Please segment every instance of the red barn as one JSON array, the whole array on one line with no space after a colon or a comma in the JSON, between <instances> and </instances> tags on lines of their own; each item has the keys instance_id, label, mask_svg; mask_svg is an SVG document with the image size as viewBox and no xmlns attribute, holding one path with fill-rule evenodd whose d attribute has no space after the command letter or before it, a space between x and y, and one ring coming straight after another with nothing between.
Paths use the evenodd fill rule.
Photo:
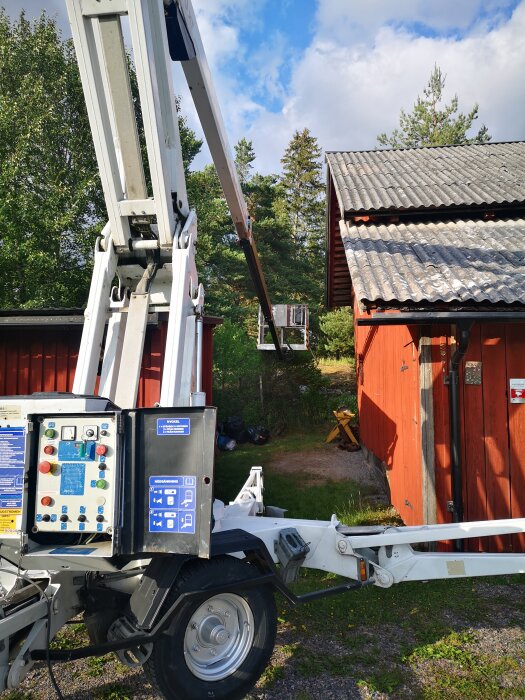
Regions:
<instances>
[{"instance_id":1,"label":"red barn","mask_svg":"<svg viewBox=\"0 0 525 700\"><path fill-rule=\"evenodd\" d=\"M83 310L56 310L0 311L0 396L13 395L25 395L37 392L68 392L72 389L84 319ZM137 403L138 407L150 407L159 401L164 350L166 341L167 314L150 314L146 335ZM212 357L213 329L222 320L205 316L203 340L203 387L208 405L212 403Z\"/></svg>"},{"instance_id":2,"label":"red barn","mask_svg":"<svg viewBox=\"0 0 525 700\"><path fill-rule=\"evenodd\" d=\"M525 517L525 232L525 142L414 149L328 153L328 238L327 293L329 307L352 306L354 312L357 383L361 438L367 456L387 471L392 501L406 524ZM489 542L467 541L469 549L525 550L525 538L506 536Z\"/></svg>"}]
</instances>

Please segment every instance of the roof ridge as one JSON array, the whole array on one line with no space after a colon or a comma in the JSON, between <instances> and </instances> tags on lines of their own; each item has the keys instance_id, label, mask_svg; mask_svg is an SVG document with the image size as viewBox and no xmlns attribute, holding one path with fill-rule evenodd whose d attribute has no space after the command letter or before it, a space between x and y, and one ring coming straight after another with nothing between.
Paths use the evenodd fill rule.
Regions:
<instances>
[{"instance_id":1,"label":"roof ridge","mask_svg":"<svg viewBox=\"0 0 525 700\"><path fill-rule=\"evenodd\" d=\"M436 145L402 148L374 148L354 150L344 150L338 149L325 151L325 155L341 153L379 153L392 152L415 151L421 151L443 149L485 147L500 145L525 144L525 140L513 140L509 141L497 141L480 144L458 144Z\"/></svg>"}]
</instances>

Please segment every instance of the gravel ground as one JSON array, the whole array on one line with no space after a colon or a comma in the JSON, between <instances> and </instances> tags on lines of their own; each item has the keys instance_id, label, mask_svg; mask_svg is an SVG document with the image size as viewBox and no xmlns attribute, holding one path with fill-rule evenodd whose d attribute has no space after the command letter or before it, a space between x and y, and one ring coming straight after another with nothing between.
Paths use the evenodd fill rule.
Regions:
<instances>
[{"instance_id":1,"label":"gravel ground","mask_svg":"<svg viewBox=\"0 0 525 700\"><path fill-rule=\"evenodd\" d=\"M356 659L348 663L348 649L337 643L328 635L316 635L300 640L284 625L280 625L276 644L270 667L247 700L403 700L424 698L423 689L432 685L453 672L463 674L467 679L474 674L471 668L451 668L451 661L446 659L423 659L414 663L401 665L398 670L405 673L406 682L391 692L379 692L361 680L374 674L374 664L384 669L385 663L395 670L399 663L399 650L413 645L414 641L409 631L393 625L383 625L380 636L376 630L369 630L369 641L353 655ZM497 662L506 662L495 682L505 695L452 694L432 695L427 697L461 698L468 700L487 697L516 699L524 697L525 681L525 634L513 611L513 599L518 593L510 594L508 606L496 604L494 624L466 629L473 639L467 646L478 659L493 661L497 669ZM110 654L100 663L87 660L54 665L55 675L66 700L84 700L88 698L103 700L152 700L157 697L139 669L128 669ZM30 673L16 693L3 693L0 698L48 700L55 696L45 665L39 663ZM316 673L304 667L308 661L322 653L342 662L334 673ZM479 592L482 597L498 598L498 586L484 583ZM513 625L506 626L505 614L513 618ZM364 627L355 631L362 634L367 631ZM520 619L524 624L525 618L522 612ZM461 622L455 627L462 629Z\"/></svg>"},{"instance_id":2,"label":"gravel ground","mask_svg":"<svg viewBox=\"0 0 525 700\"><path fill-rule=\"evenodd\" d=\"M418 642L413 625L386 621L373 625L361 620L352 624L344 637L328 634L325 628L319 633L305 619L304 634L286 622L279 623L277 641L270 665L247 700L434 700L444 698L448 700L517 700L525 697L525 581L510 585L479 579L472 582L472 589L485 612L473 623L472 611L463 615L456 605L454 613L447 609L446 598L442 610L435 611L447 628L463 640L460 646L440 647L440 637L427 647ZM101 658L53 665L55 675L66 700L152 700L157 697L140 669L129 669L112 655ZM292 455L275 460L269 469L285 473L299 471L316 480L334 480L350 478L360 483L371 485L380 483L373 472L363 461L361 453L348 453L334 448ZM44 664L39 663L31 670L21 686L15 691L0 694L1 700L49 700L55 696ZM85 644L86 636L80 624L66 626L57 643L61 648ZM408 619L414 611L406 610Z\"/></svg>"},{"instance_id":3,"label":"gravel ground","mask_svg":"<svg viewBox=\"0 0 525 700\"><path fill-rule=\"evenodd\" d=\"M369 488L374 488L382 494L384 490L384 477L376 468L371 466L365 461L361 450L350 452L339 448L334 443L315 450L278 455L274 455L268 467L268 474L273 471L283 474L300 474L306 477L309 484L324 483L328 480L333 481L350 480Z\"/></svg>"}]
</instances>

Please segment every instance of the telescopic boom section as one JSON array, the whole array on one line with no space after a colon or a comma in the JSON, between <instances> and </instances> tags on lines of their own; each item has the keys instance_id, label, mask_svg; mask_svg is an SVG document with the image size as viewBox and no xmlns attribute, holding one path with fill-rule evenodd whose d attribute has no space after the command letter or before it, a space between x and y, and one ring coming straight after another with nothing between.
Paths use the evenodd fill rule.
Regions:
<instances>
[{"instance_id":1,"label":"telescopic boom section","mask_svg":"<svg viewBox=\"0 0 525 700\"><path fill-rule=\"evenodd\" d=\"M161 406L201 405L205 400L201 382L203 287L199 284L195 259L197 221L195 212L189 209L178 125L171 60L180 61L188 82L264 315L280 357L281 351L269 296L252 233L247 209L234 165L191 2L185 0L66 0L68 11L109 220L95 251L94 267L73 391L78 394L92 394L95 390L100 354L104 351L98 391L122 408L134 408L137 399L147 322L152 314L169 312L160 397ZM135 65L145 149L141 143L124 36L129 37ZM118 279L118 287L111 289L115 275Z\"/></svg>"},{"instance_id":2,"label":"telescopic boom section","mask_svg":"<svg viewBox=\"0 0 525 700\"><path fill-rule=\"evenodd\" d=\"M218 101L215 92L194 11L190 0L164 0L169 49L172 60L180 61L204 132L205 136L248 266L265 319L270 331L278 356L282 357L280 341L275 325L271 303L255 242L252 235L251 224L233 160L230 155L230 150Z\"/></svg>"}]
</instances>

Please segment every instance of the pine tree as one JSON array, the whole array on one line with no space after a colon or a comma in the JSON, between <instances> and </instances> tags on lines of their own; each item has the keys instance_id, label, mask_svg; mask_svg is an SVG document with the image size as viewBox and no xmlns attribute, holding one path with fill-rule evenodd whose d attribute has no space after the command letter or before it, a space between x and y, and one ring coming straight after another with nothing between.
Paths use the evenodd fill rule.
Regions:
<instances>
[{"instance_id":1,"label":"pine tree","mask_svg":"<svg viewBox=\"0 0 525 700\"><path fill-rule=\"evenodd\" d=\"M234 147L235 149L235 164L238 176L242 187L244 187L250 179L253 168L252 164L255 159L255 154L252 141L249 141L243 136Z\"/></svg>"},{"instance_id":2,"label":"pine tree","mask_svg":"<svg viewBox=\"0 0 525 700\"><path fill-rule=\"evenodd\" d=\"M185 174L188 175L191 164L201 149L203 143L202 139L198 139L195 133L187 124L187 118L181 111L181 99L179 95L175 97L178 118L178 122L181 144L182 155Z\"/></svg>"},{"instance_id":3,"label":"pine tree","mask_svg":"<svg viewBox=\"0 0 525 700\"><path fill-rule=\"evenodd\" d=\"M409 115L402 109L399 120L400 128L394 130L389 136L385 133L378 135L377 140L381 146L396 148L412 148L428 146L461 145L477 143L481 144L490 141L491 137L486 126L482 125L477 134L473 138L467 135L478 115L478 104L474 105L468 114L458 113L458 96L454 96L449 104L440 109L446 78L436 64L426 87L423 92L424 97L418 97L413 110Z\"/></svg>"},{"instance_id":4,"label":"pine tree","mask_svg":"<svg viewBox=\"0 0 525 700\"><path fill-rule=\"evenodd\" d=\"M291 227L293 239L297 246L302 246L318 253L322 251L322 242L324 238L324 193L325 189L321 175L321 150L315 138L306 127L302 132L296 131L291 140L281 160L283 171L280 181L282 214L288 221Z\"/></svg>"}]
</instances>

